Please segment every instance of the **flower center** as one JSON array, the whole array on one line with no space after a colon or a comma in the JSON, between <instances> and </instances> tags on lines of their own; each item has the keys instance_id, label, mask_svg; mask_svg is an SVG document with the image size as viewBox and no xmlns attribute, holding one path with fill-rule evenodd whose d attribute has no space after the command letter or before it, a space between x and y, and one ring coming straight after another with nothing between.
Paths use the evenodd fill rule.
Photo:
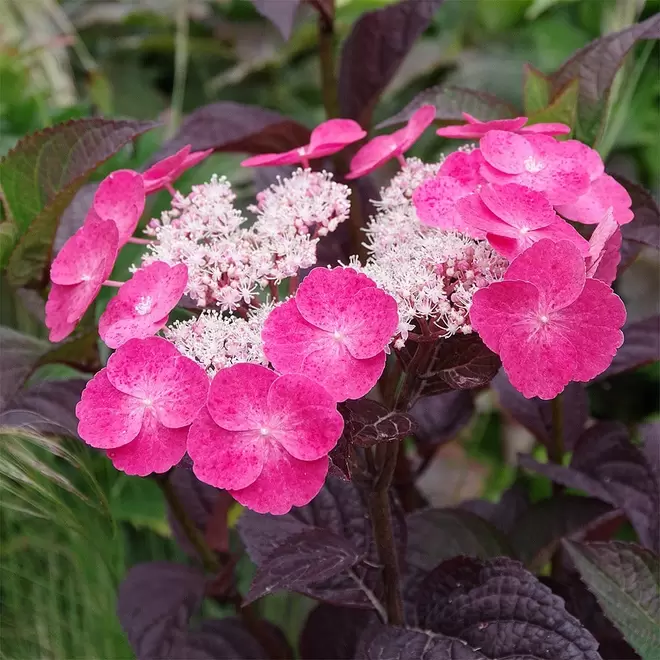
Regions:
<instances>
[{"instance_id":1,"label":"flower center","mask_svg":"<svg viewBox=\"0 0 660 660\"><path fill-rule=\"evenodd\" d=\"M145 407L149 408L153 406L153 400L150 398L145 398L144 400L143 398L143 403L145 406Z\"/></svg>"},{"instance_id":2,"label":"flower center","mask_svg":"<svg viewBox=\"0 0 660 660\"><path fill-rule=\"evenodd\" d=\"M266 437L264 436L268 436L270 433L270 429L266 427L261 427L260 430L260 435Z\"/></svg>"},{"instance_id":3,"label":"flower center","mask_svg":"<svg viewBox=\"0 0 660 660\"><path fill-rule=\"evenodd\" d=\"M341 343L343 341L344 337L342 333L338 330L337 330L333 332L333 337L335 340L336 341Z\"/></svg>"},{"instance_id":4,"label":"flower center","mask_svg":"<svg viewBox=\"0 0 660 660\"><path fill-rule=\"evenodd\" d=\"M531 173L536 173L544 169L545 165L541 160L537 160L534 156L530 156L524 160L524 166L527 171Z\"/></svg>"},{"instance_id":5,"label":"flower center","mask_svg":"<svg viewBox=\"0 0 660 660\"><path fill-rule=\"evenodd\" d=\"M545 325L546 324L549 322L549 317L546 315L541 315L539 318L540 322Z\"/></svg>"},{"instance_id":6,"label":"flower center","mask_svg":"<svg viewBox=\"0 0 660 660\"><path fill-rule=\"evenodd\" d=\"M84 282L90 281L91 279L91 275L87 274L83 274L80 279Z\"/></svg>"},{"instance_id":7,"label":"flower center","mask_svg":"<svg viewBox=\"0 0 660 660\"><path fill-rule=\"evenodd\" d=\"M152 296L142 296L136 304L134 308L136 313L141 316L143 316L151 312L153 301Z\"/></svg>"},{"instance_id":8,"label":"flower center","mask_svg":"<svg viewBox=\"0 0 660 660\"><path fill-rule=\"evenodd\" d=\"M525 234L527 234L530 230L530 229L526 227L522 227L520 230L520 233L524 235Z\"/></svg>"}]
</instances>

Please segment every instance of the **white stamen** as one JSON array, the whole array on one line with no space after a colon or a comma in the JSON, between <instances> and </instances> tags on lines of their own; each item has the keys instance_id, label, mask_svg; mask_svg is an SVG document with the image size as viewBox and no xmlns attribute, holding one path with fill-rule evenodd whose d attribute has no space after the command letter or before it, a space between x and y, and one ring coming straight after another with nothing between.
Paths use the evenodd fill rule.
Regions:
<instances>
[{"instance_id":1,"label":"white stamen","mask_svg":"<svg viewBox=\"0 0 660 660\"><path fill-rule=\"evenodd\" d=\"M137 314L141 316L145 315L151 312L153 301L152 296L142 296L139 300L134 309Z\"/></svg>"}]
</instances>

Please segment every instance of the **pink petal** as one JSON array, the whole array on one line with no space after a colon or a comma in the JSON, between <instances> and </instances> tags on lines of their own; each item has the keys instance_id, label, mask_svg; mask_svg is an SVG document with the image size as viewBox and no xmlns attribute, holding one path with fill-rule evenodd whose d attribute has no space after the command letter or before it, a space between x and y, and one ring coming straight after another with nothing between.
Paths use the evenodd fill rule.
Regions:
<instances>
[{"instance_id":1,"label":"pink petal","mask_svg":"<svg viewBox=\"0 0 660 660\"><path fill-rule=\"evenodd\" d=\"M314 268L303 281L297 290L295 300L298 309L303 318L311 324L329 332L334 332L340 328L345 311L349 306L354 295L362 289L375 286L374 282L364 274L358 273L353 268L343 268L339 267L334 269L320 268Z\"/></svg>"},{"instance_id":2,"label":"pink petal","mask_svg":"<svg viewBox=\"0 0 660 660\"><path fill-rule=\"evenodd\" d=\"M433 122L436 116L436 110L435 106L426 104L415 111L402 131L402 138L399 143L399 153L403 154L415 143L424 132ZM396 132L401 134L401 131Z\"/></svg>"},{"instance_id":3,"label":"pink petal","mask_svg":"<svg viewBox=\"0 0 660 660\"><path fill-rule=\"evenodd\" d=\"M319 384L302 375L288 374L279 377L272 385L268 394L268 405L271 416L272 437L279 441L289 454L297 459L308 461L318 459L328 454L335 446L343 430L343 418L338 412L332 395Z\"/></svg>"},{"instance_id":4,"label":"pink petal","mask_svg":"<svg viewBox=\"0 0 660 660\"><path fill-rule=\"evenodd\" d=\"M253 484L243 489L230 491L231 495L242 505L259 513L270 513L278 516L288 513L293 506L303 506L309 503L320 491L325 481L329 465L327 457L312 461L300 461L294 458L277 443L270 443L267 459L262 472Z\"/></svg>"},{"instance_id":5,"label":"pink petal","mask_svg":"<svg viewBox=\"0 0 660 660\"><path fill-rule=\"evenodd\" d=\"M516 239L520 238L520 231L517 227L512 227L501 219L488 209L481 199L478 193L475 193L458 200L456 207L464 225L468 228L469 235L483 236L485 232L496 235L505 236Z\"/></svg>"},{"instance_id":6,"label":"pink petal","mask_svg":"<svg viewBox=\"0 0 660 660\"><path fill-rule=\"evenodd\" d=\"M505 281L518 280L533 283L540 293L541 306L549 311L563 308L576 300L582 291L586 280L586 272L584 260L578 248L569 241L561 241L556 243L544 238L530 247L511 263L504 276Z\"/></svg>"},{"instance_id":7,"label":"pink petal","mask_svg":"<svg viewBox=\"0 0 660 660\"><path fill-rule=\"evenodd\" d=\"M472 189L462 184L458 180L448 176L441 176L426 181L416 188L413 194L413 202L418 216L421 222L427 225L441 229L448 230L468 232L470 228L465 223L458 211L456 204L459 200L472 193Z\"/></svg>"},{"instance_id":8,"label":"pink petal","mask_svg":"<svg viewBox=\"0 0 660 660\"><path fill-rule=\"evenodd\" d=\"M67 320L69 313L69 305L72 295L72 290L82 285L63 286L65 285L52 284L45 307L45 325L50 330L48 339L52 342L59 342L71 334L77 325L77 321L71 322Z\"/></svg>"},{"instance_id":9,"label":"pink petal","mask_svg":"<svg viewBox=\"0 0 660 660\"><path fill-rule=\"evenodd\" d=\"M553 315L553 320L561 327L561 332L574 347L576 354L576 369L571 379L585 382L592 379L607 369L618 349L622 344L624 337L620 329L626 321L626 312L624 304L608 285L598 280L588 278L582 293L575 302Z\"/></svg>"},{"instance_id":10,"label":"pink petal","mask_svg":"<svg viewBox=\"0 0 660 660\"><path fill-rule=\"evenodd\" d=\"M373 287L359 290L351 299L343 314L339 332L343 335L342 339L351 355L359 359L370 358L383 351L393 337L398 325L398 307L393 297L380 289Z\"/></svg>"},{"instance_id":11,"label":"pink petal","mask_svg":"<svg viewBox=\"0 0 660 660\"><path fill-rule=\"evenodd\" d=\"M519 128L518 131L521 134L542 134L551 136L554 135L565 135L570 134L571 130L570 126L560 123L537 123L535 124L529 125Z\"/></svg>"},{"instance_id":12,"label":"pink petal","mask_svg":"<svg viewBox=\"0 0 660 660\"><path fill-rule=\"evenodd\" d=\"M191 145L188 144L174 154L159 161L145 171L142 176L146 194L153 193L172 181L171 175L180 168L183 167L186 159L191 150Z\"/></svg>"},{"instance_id":13,"label":"pink petal","mask_svg":"<svg viewBox=\"0 0 660 660\"><path fill-rule=\"evenodd\" d=\"M480 198L491 212L508 224L516 228L536 229L553 223L559 219L552 206L542 194L514 183L501 186L491 184L482 187L479 193Z\"/></svg>"},{"instance_id":14,"label":"pink petal","mask_svg":"<svg viewBox=\"0 0 660 660\"><path fill-rule=\"evenodd\" d=\"M622 235L610 209L601 223L597 225L589 241L589 250L587 258L587 277L598 279L609 285L614 281L621 258L620 250L622 242Z\"/></svg>"},{"instance_id":15,"label":"pink petal","mask_svg":"<svg viewBox=\"0 0 660 660\"><path fill-rule=\"evenodd\" d=\"M493 130L485 134L480 142L480 148L484 158L487 163L501 172L508 174L521 174L525 169L525 162L534 157L534 150L528 139L514 133L498 130Z\"/></svg>"},{"instance_id":16,"label":"pink petal","mask_svg":"<svg viewBox=\"0 0 660 660\"><path fill-rule=\"evenodd\" d=\"M374 138L365 144L353 157L350 164L350 170L346 177L348 179L354 179L365 175L381 166L386 162L398 154L400 146L396 138L392 135L382 135Z\"/></svg>"},{"instance_id":17,"label":"pink petal","mask_svg":"<svg viewBox=\"0 0 660 660\"><path fill-rule=\"evenodd\" d=\"M146 413L139 433L133 441L120 447L111 449L107 453L115 468L130 475L145 476L152 473L164 473L181 461L185 454L188 428L168 428L160 424L153 415Z\"/></svg>"},{"instance_id":18,"label":"pink petal","mask_svg":"<svg viewBox=\"0 0 660 660\"><path fill-rule=\"evenodd\" d=\"M487 122L482 122L467 113L462 113L468 124L460 126L450 126L442 128L437 131L438 135L448 138L469 139L479 139L489 131L495 130L516 132L527 122L527 117L520 117L513 119L494 120Z\"/></svg>"},{"instance_id":19,"label":"pink petal","mask_svg":"<svg viewBox=\"0 0 660 660\"><path fill-rule=\"evenodd\" d=\"M587 192L573 203L558 206L556 210L568 219L587 224L596 224L600 222L609 208L613 209L615 221L619 224L625 224L631 221L634 215L630 208L632 201L626 189L611 176L604 174L592 182Z\"/></svg>"},{"instance_id":20,"label":"pink petal","mask_svg":"<svg viewBox=\"0 0 660 660\"><path fill-rule=\"evenodd\" d=\"M144 407L143 403L137 399L119 391L108 380L107 369L101 369L87 384L76 407L76 415L79 419L78 432L81 438L90 446L107 449L119 447L131 442L139 433L143 423Z\"/></svg>"},{"instance_id":21,"label":"pink petal","mask_svg":"<svg viewBox=\"0 0 660 660\"><path fill-rule=\"evenodd\" d=\"M558 217L556 222L544 227L531 231L528 235L531 241L534 242L544 239L548 239L554 242L564 241L568 240L580 251L581 256L586 256L588 252L589 246L588 241L578 233L575 228Z\"/></svg>"},{"instance_id":22,"label":"pink petal","mask_svg":"<svg viewBox=\"0 0 660 660\"><path fill-rule=\"evenodd\" d=\"M496 282L475 292L470 310L470 322L488 348L499 354L501 340L511 327L525 317L534 315L538 309L540 300L538 289L531 283L515 281L513 282Z\"/></svg>"},{"instance_id":23,"label":"pink petal","mask_svg":"<svg viewBox=\"0 0 660 660\"><path fill-rule=\"evenodd\" d=\"M548 142L552 147L557 156L578 162L587 171L590 181L593 181L600 177L604 174L604 164L600 155L596 150L577 140L569 140L562 142L553 141L553 143Z\"/></svg>"},{"instance_id":24,"label":"pink petal","mask_svg":"<svg viewBox=\"0 0 660 660\"><path fill-rule=\"evenodd\" d=\"M186 157L183 163L175 172L172 178L173 182L182 174L189 169L204 161L208 156L212 154L214 150L212 148L204 150L189 153Z\"/></svg>"},{"instance_id":25,"label":"pink petal","mask_svg":"<svg viewBox=\"0 0 660 660\"><path fill-rule=\"evenodd\" d=\"M309 144L306 150L308 158L312 159L326 156L336 152L342 149L347 145L358 141L364 138L367 134L357 122L347 119L332 119L322 123L312 131Z\"/></svg>"},{"instance_id":26,"label":"pink petal","mask_svg":"<svg viewBox=\"0 0 660 660\"><path fill-rule=\"evenodd\" d=\"M304 147L280 153L269 153L256 155L246 159L241 162L241 167L256 167L269 166L288 165L300 163L305 155Z\"/></svg>"},{"instance_id":27,"label":"pink petal","mask_svg":"<svg viewBox=\"0 0 660 660\"><path fill-rule=\"evenodd\" d=\"M109 303L99 321L99 333L104 342L111 348L116 348L131 338L143 338L153 335L165 325L170 312L180 300L188 280L187 269L183 263L172 267L163 262L155 262L135 272L134 276L121 286L117 294Z\"/></svg>"},{"instance_id":28,"label":"pink petal","mask_svg":"<svg viewBox=\"0 0 660 660\"><path fill-rule=\"evenodd\" d=\"M458 180L463 185L474 191L478 185L482 184L484 180L480 172L481 165L485 162L479 149L475 149L469 152L456 151L447 156L440 167L438 173L438 177L443 176L448 176Z\"/></svg>"},{"instance_id":29,"label":"pink petal","mask_svg":"<svg viewBox=\"0 0 660 660\"><path fill-rule=\"evenodd\" d=\"M217 488L230 489L238 489L247 487L255 481L261 473L268 453L266 442L258 430L242 431L229 431L217 425L209 414L204 407L188 431L187 450L194 464L193 471L200 480Z\"/></svg>"},{"instance_id":30,"label":"pink petal","mask_svg":"<svg viewBox=\"0 0 660 660\"><path fill-rule=\"evenodd\" d=\"M267 400L268 392L272 384L277 378L277 374L272 370L257 364L239 363L219 371L212 380L208 398L208 411L216 424L229 431L246 431L266 427L269 419Z\"/></svg>"}]
</instances>

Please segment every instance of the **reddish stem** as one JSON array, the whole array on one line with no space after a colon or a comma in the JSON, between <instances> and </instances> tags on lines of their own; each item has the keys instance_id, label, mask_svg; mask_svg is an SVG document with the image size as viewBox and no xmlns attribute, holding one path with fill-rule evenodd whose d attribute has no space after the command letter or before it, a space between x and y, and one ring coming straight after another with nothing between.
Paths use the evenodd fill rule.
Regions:
<instances>
[{"instance_id":1,"label":"reddish stem","mask_svg":"<svg viewBox=\"0 0 660 660\"><path fill-rule=\"evenodd\" d=\"M108 279L103 282L103 286L111 287L115 288L119 288L125 283L123 282L117 281Z\"/></svg>"}]
</instances>

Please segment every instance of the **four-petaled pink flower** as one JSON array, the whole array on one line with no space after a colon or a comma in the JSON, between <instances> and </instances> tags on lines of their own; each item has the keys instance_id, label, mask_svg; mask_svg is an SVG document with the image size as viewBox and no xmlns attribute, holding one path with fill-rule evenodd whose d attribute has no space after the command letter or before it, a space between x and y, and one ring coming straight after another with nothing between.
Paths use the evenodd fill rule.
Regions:
<instances>
[{"instance_id":1,"label":"four-petaled pink flower","mask_svg":"<svg viewBox=\"0 0 660 660\"><path fill-rule=\"evenodd\" d=\"M556 214L552 206L542 194L517 184L507 184L503 186L490 184L482 187L479 192L459 200L457 207L464 223L474 236L473 228L478 232L485 232L487 240L498 252L510 261L534 243L544 238L556 241L568 240L575 244L584 256L589 248L588 243L575 229Z\"/></svg>"},{"instance_id":2,"label":"four-petaled pink flower","mask_svg":"<svg viewBox=\"0 0 660 660\"><path fill-rule=\"evenodd\" d=\"M181 355L171 343L162 338L153 337L145 339L132 339L119 348L109 359L106 367L97 373L87 385L76 408L76 414L79 420L78 434L90 446L106 450L115 467L129 474L144 476L153 472L163 473L178 463L185 454L188 429L205 403L209 385L208 377L202 368L192 360Z\"/></svg>"},{"instance_id":3,"label":"four-petaled pink flower","mask_svg":"<svg viewBox=\"0 0 660 660\"><path fill-rule=\"evenodd\" d=\"M118 232L115 223L110 220L100 220L93 218L88 218L84 225L66 242L52 264L50 273L52 283L45 309L46 318L45 323L50 330L49 339L54 342L60 341L70 334L96 297L103 283L112 272L118 249Z\"/></svg>"},{"instance_id":4,"label":"four-petaled pink flower","mask_svg":"<svg viewBox=\"0 0 660 660\"><path fill-rule=\"evenodd\" d=\"M467 123L463 125L457 125L444 127L437 130L438 135L446 138L469 139L479 139L488 132L494 130L507 131L512 133L525 134L560 135L569 134L571 130L569 126L559 123L539 123L526 126L527 117L519 117L511 119L504 119L482 122L464 111L462 114Z\"/></svg>"},{"instance_id":5,"label":"four-petaled pink flower","mask_svg":"<svg viewBox=\"0 0 660 660\"><path fill-rule=\"evenodd\" d=\"M480 170L484 161L479 148L467 153L460 151L450 154L445 160L439 170L437 177L426 181L416 188L413 194L413 200L418 218L424 224L441 229L468 232L468 228L458 210L457 202L475 192L485 181L481 175ZM483 232L479 232L473 227L470 231L475 238L483 238Z\"/></svg>"},{"instance_id":6,"label":"four-petaled pink flower","mask_svg":"<svg viewBox=\"0 0 660 660\"><path fill-rule=\"evenodd\" d=\"M163 262L157 261L135 272L132 278L123 284L115 297L111 299L99 321L99 334L109 348L117 348L130 339L148 337L155 334L166 324L169 314L176 305L182 296L188 280L187 269L183 263L172 267Z\"/></svg>"},{"instance_id":7,"label":"four-petaled pink flower","mask_svg":"<svg viewBox=\"0 0 660 660\"><path fill-rule=\"evenodd\" d=\"M213 149L191 152L191 145L186 145L176 153L159 161L145 171L142 175L146 194L150 194L164 188L171 188L173 183L187 170L193 167L208 157L213 151Z\"/></svg>"},{"instance_id":8,"label":"four-petaled pink flower","mask_svg":"<svg viewBox=\"0 0 660 660\"><path fill-rule=\"evenodd\" d=\"M111 220L116 224L118 232L118 247L122 247L134 233L145 206L145 190L142 176L137 172L130 170L119 170L112 173L101 182L95 194L92 205L85 220L85 224L93 219L99 220Z\"/></svg>"},{"instance_id":9,"label":"four-petaled pink flower","mask_svg":"<svg viewBox=\"0 0 660 660\"><path fill-rule=\"evenodd\" d=\"M624 303L608 286L599 280L587 278L584 258L574 244L568 241L553 242L545 238L531 246L510 264L503 281L493 283L474 294L470 315L472 325L487 346L499 355L511 383L526 397L555 398L570 381L586 382L603 372L610 364L623 339L621 330L626 318Z\"/></svg>"},{"instance_id":10,"label":"four-petaled pink flower","mask_svg":"<svg viewBox=\"0 0 660 660\"><path fill-rule=\"evenodd\" d=\"M516 183L543 193L553 205L573 203L588 190L590 183L590 164L595 152L577 141L559 142L547 135L530 135L524 136L500 130L494 130L488 132L480 141L480 148L485 161L481 168L482 175L489 181L495 183Z\"/></svg>"},{"instance_id":11,"label":"four-petaled pink flower","mask_svg":"<svg viewBox=\"0 0 660 660\"><path fill-rule=\"evenodd\" d=\"M240 164L245 167L253 167L287 165L302 163L304 167L308 167L310 160L326 157L339 151L348 145L358 141L365 137L366 133L357 122L347 119L332 119L318 125L311 133L309 144L285 152L261 154L248 158Z\"/></svg>"},{"instance_id":12,"label":"four-petaled pink flower","mask_svg":"<svg viewBox=\"0 0 660 660\"><path fill-rule=\"evenodd\" d=\"M397 328L398 322L397 306L394 298L377 287L371 279L350 268L314 268L303 281L293 298L273 310L267 319L262 333L265 354L275 369L282 373L301 373L324 386L336 400L357 399L366 394L376 383L383 371L386 357L385 350Z\"/></svg>"},{"instance_id":13,"label":"four-petaled pink flower","mask_svg":"<svg viewBox=\"0 0 660 660\"><path fill-rule=\"evenodd\" d=\"M589 241L589 250L586 261L586 275L604 282L609 285L616 279L617 271L621 258L622 235L619 226L614 217L612 208L610 208L593 231Z\"/></svg>"},{"instance_id":14,"label":"four-petaled pink flower","mask_svg":"<svg viewBox=\"0 0 660 660\"><path fill-rule=\"evenodd\" d=\"M435 118L437 109L431 105L424 105L415 112L404 127L388 135L377 136L371 140L360 149L351 160L350 171L346 176L347 179L354 179L365 175L378 168L392 158L397 158L402 166L406 164L403 155L413 145Z\"/></svg>"},{"instance_id":15,"label":"four-petaled pink flower","mask_svg":"<svg viewBox=\"0 0 660 660\"><path fill-rule=\"evenodd\" d=\"M285 514L294 506L302 506L310 502L318 493L323 485L328 469L328 453L334 448L343 430L343 420L332 396L322 387L305 376L294 374L280 375L260 365L240 363L219 371L211 383L207 406L191 427L188 438L188 452L193 462L193 470L200 481L228 490L239 503L260 513Z\"/></svg>"}]
</instances>

